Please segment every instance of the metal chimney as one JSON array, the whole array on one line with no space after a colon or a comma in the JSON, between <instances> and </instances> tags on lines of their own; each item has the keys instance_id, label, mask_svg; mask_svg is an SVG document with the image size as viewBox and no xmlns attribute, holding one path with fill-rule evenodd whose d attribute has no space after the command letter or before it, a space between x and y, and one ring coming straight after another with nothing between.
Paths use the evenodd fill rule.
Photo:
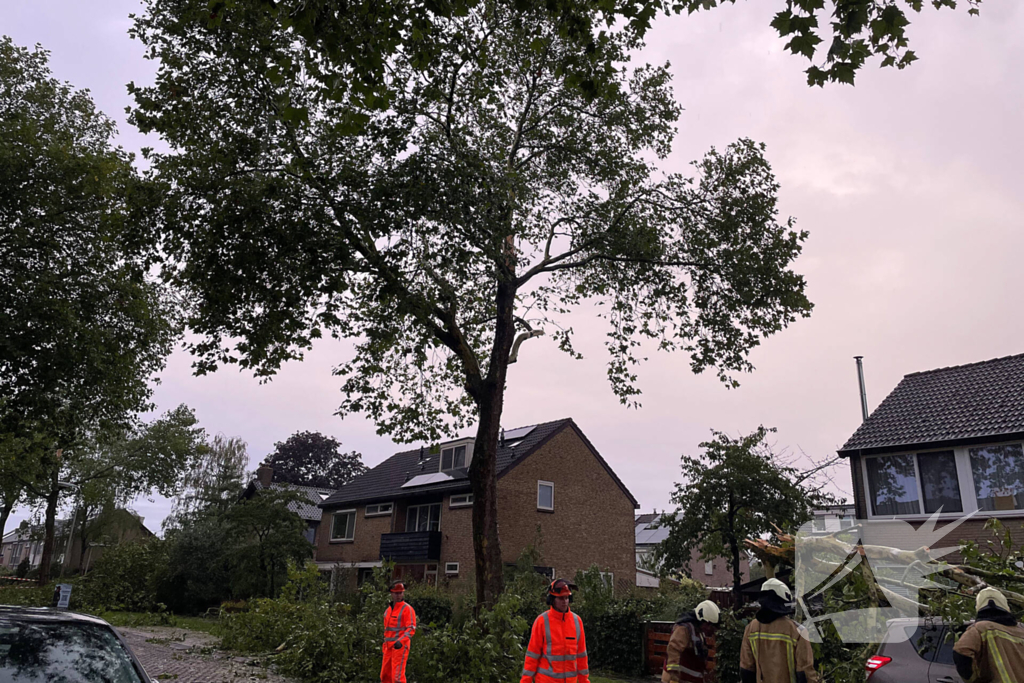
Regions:
<instances>
[{"instance_id":1,"label":"metal chimney","mask_svg":"<svg viewBox=\"0 0 1024 683\"><path fill-rule=\"evenodd\" d=\"M869 414L866 393L864 374L863 369L862 356L855 356L857 368L862 414L862 420L867 421Z\"/></svg>"}]
</instances>

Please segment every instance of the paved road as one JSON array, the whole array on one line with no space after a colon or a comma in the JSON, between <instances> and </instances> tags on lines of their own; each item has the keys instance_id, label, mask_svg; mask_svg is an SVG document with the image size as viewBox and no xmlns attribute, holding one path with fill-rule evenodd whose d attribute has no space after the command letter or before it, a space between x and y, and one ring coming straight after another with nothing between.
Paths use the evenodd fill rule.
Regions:
<instances>
[{"instance_id":1,"label":"paved road","mask_svg":"<svg viewBox=\"0 0 1024 683\"><path fill-rule=\"evenodd\" d=\"M254 659L216 649L217 638L208 634L169 627L118 628L153 680L172 680L178 683L242 683L248 681L259 681L263 683L291 683L295 682L254 663Z\"/></svg>"}]
</instances>

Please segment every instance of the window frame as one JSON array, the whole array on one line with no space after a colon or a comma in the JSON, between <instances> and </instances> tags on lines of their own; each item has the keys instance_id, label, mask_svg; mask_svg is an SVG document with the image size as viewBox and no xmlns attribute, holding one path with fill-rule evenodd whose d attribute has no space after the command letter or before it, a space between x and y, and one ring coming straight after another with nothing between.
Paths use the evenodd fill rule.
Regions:
<instances>
[{"instance_id":1,"label":"window frame","mask_svg":"<svg viewBox=\"0 0 1024 683\"><path fill-rule=\"evenodd\" d=\"M537 510L545 512L554 512L554 490L555 486L554 482L541 480L537 480L536 498ZM550 507L541 506L541 499L540 494L542 486L549 486L551 490L551 503Z\"/></svg>"},{"instance_id":2,"label":"window frame","mask_svg":"<svg viewBox=\"0 0 1024 683\"><path fill-rule=\"evenodd\" d=\"M614 589L614 572L609 572L599 571L600 576L605 586L605 587Z\"/></svg>"},{"instance_id":3,"label":"window frame","mask_svg":"<svg viewBox=\"0 0 1024 683\"><path fill-rule=\"evenodd\" d=\"M410 519L410 512L413 510L418 510L422 508L429 508L436 505L438 509L438 527L435 531L441 532L441 508L444 506L439 502L434 503L428 503L410 506L406 507L405 518L405 533L423 533L419 530L414 530L410 531L408 527ZM432 531L429 527L429 512L428 515L428 520L426 532Z\"/></svg>"},{"instance_id":4,"label":"window frame","mask_svg":"<svg viewBox=\"0 0 1024 683\"><path fill-rule=\"evenodd\" d=\"M977 519L1000 518L1018 518L1024 516L1024 510L1001 510L987 511L979 509L969 451L971 449L1019 444L1024 449L1024 440L1018 438L982 442L963 445L896 451L889 453L866 455L860 456L859 467L863 485L865 509L868 520L927 520L935 514L924 513L924 498L918 463L916 456L932 453L953 451L963 512L943 512L938 514L938 520L958 519L973 512ZM876 515L873 511L873 493L870 488L867 471L867 461L871 458L913 454L914 469L920 513L901 515Z\"/></svg>"},{"instance_id":5,"label":"window frame","mask_svg":"<svg viewBox=\"0 0 1024 683\"><path fill-rule=\"evenodd\" d=\"M350 543L354 541L357 513L357 511L354 507L353 509L339 510L332 512L331 519L331 523L329 533L330 537L329 539L331 543ZM351 515L351 537L345 538L339 538L334 536L335 528L335 521L337 517L343 515Z\"/></svg>"},{"instance_id":6,"label":"window frame","mask_svg":"<svg viewBox=\"0 0 1024 683\"><path fill-rule=\"evenodd\" d=\"M444 572L445 576L456 576L459 574L460 566L460 562L446 562L444 565Z\"/></svg>"},{"instance_id":7,"label":"window frame","mask_svg":"<svg viewBox=\"0 0 1024 683\"><path fill-rule=\"evenodd\" d=\"M709 576L713 575L714 571L714 560L704 560L704 575Z\"/></svg>"},{"instance_id":8,"label":"window frame","mask_svg":"<svg viewBox=\"0 0 1024 683\"><path fill-rule=\"evenodd\" d=\"M385 503L369 504L364 507L364 517L374 517L389 516L393 514L394 505L393 502L387 502ZM379 509L375 512L370 512L370 507L375 507ZM387 510L385 511L380 510L382 506L387 506Z\"/></svg>"},{"instance_id":9,"label":"window frame","mask_svg":"<svg viewBox=\"0 0 1024 683\"><path fill-rule=\"evenodd\" d=\"M449 497L449 508L456 508L471 507L473 504L473 493L467 493L465 494L454 494ZM457 498L464 499L456 502Z\"/></svg>"}]
</instances>

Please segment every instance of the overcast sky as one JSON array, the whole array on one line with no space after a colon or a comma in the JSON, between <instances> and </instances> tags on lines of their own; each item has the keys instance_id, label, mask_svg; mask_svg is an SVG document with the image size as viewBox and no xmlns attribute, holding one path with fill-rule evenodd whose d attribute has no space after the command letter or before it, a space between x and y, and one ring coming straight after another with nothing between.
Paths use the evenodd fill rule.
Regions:
<instances>
[{"instance_id":1,"label":"overcast sky","mask_svg":"<svg viewBox=\"0 0 1024 683\"><path fill-rule=\"evenodd\" d=\"M1024 318L1019 310L1024 250L1024 131L1024 3L1014 0L985 1L980 17L928 8L907 31L920 60L907 70L865 68L855 85L809 89L805 83L803 59L789 55L768 23L782 0L750 0L699 15L659 19L640 60L671 63L676 97L684 108L674 152L663 167L679 172L708 149L746 136L763 142L781 186L781 211L811 233L796 269L807 277L814 314L764 342L751 356L756 370L730 391L709 374L692 376L685 355L655 355L639 372L644 393L640 410L623 409L606 384L603 328L584 313L570 321L586 359L572 362L543 337L525 344L510 371L503 423L508 428L572 416L646 510L667 508L682 454L694 454L713 428L736 435L763 425L777 427L776 446L819 459L832 455L861 422L853 355L864 355L869 406L874 408L906 373L1024 352ZM266 385L232 368L199 379L191 375L189 357L180 351L171 358L154 397L161 411L185 403L195 409L206 430L246 439L252 466L296 430L314 430L335 436L373 467L397 449L366 420L332 416L342 397L331 369L350 352L345 344L325 342ZM98 107L120 122L120 144L131 150L154 144L125 123L126 82L149 83L155 68L126 33L138 4L130 0L0 0L0 31L24 46L38 42L51 51L54 75L91 91ZM171 505L159 499L134 505L155 531ZM841 467L834 473L839 493L849 495L849 471Z\"/></svg>"}]
</instances>

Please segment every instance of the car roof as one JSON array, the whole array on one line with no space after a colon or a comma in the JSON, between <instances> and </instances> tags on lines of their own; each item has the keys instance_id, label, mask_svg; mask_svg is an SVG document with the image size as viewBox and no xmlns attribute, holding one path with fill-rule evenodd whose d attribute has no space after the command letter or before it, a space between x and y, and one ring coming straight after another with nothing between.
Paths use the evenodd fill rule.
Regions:
<instances>
[{"instance_id":1,"label":"car roof","mask_svg":"<svg viewBox=\"0 0 1024 683\"><path fill-rule=\"evenodd\" d=\"M67 622L86 623L111 627L106 621L94 616L59 609L0 605L0 620L5 620L25 622L56 623Z\"/></svg>"}]
</instances>

